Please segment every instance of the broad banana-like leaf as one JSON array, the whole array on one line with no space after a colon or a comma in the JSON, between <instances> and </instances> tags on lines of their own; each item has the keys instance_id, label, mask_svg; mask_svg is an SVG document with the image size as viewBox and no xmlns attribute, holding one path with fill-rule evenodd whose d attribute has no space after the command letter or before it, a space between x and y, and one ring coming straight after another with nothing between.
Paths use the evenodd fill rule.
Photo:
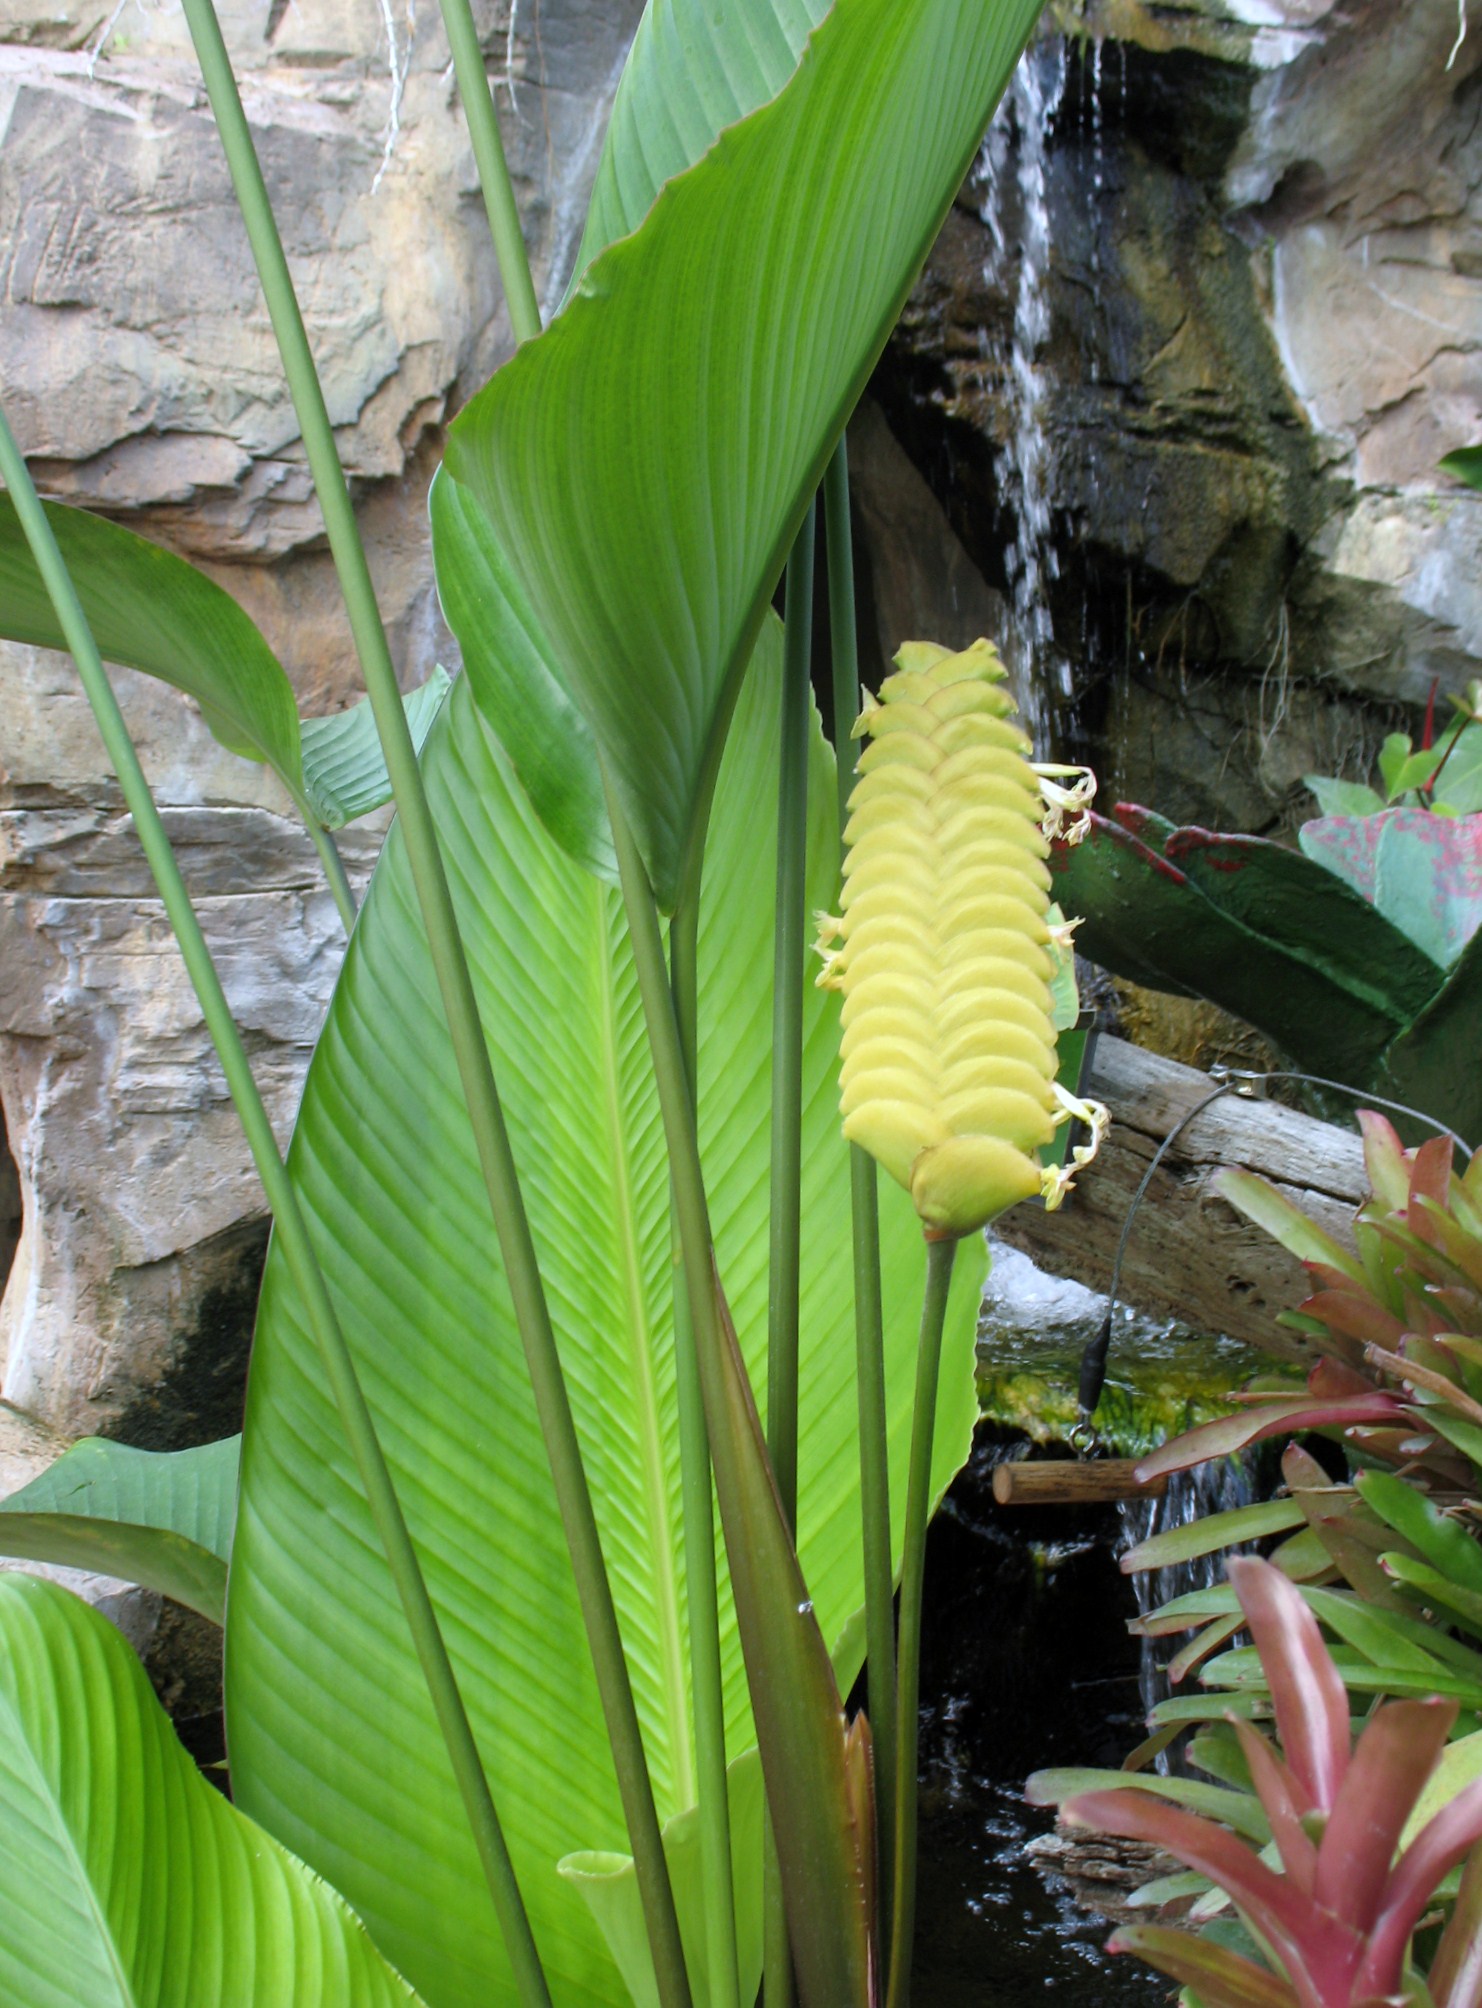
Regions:
<instances>
[{"instance_id":1,"label":"broad banana-like leaf","mask_svg":"<svg viewBox=\"0 0 1482 2008\"><path fill-rule=\"evenodd\" d=\"M483 512L443 466L435 475L429 498L434 563L442 612L460 644L466 673L485 716L495 724L503 750L546 828L574 858L615 883L616 868L593 735L574 699L555 651L541 630Z\"/></svg>"},{"instance_id":2,"label":"broad banana-like leaf","mask_svg":"<svg viewBox=\"0 0 1482 2008\"><path fill-rule=\"evenodd\" d=\"M777 95L795 70L809 35L826 13L832 0L775 0L718 8L683 0L651 0L640 22L616 92L571 287L606 246L637 228L665 183L701 159L720 134Z\"/></svg>"},{"instance_id":3,"label":"broad banana-like leaf","mask_svg":"<svg viewBox=\"0 0 1482 2008\"><path fill-rule=\"evenodd\" d=\"M0 1575L0 1999L19 2008L176 2008L209 2003L232 2008L389 2008L418 2001L412 1989L390 1968L342 1898L205 1782L177 1739L131 1648L99 1613L56 1585L19 1574Z\"/></svg>"},{"instance_id":4,"label":"broad banana-like leaf","mask_svg":"<svg viewBox=\"0 0 1482 2008\"><path fill-rule=\"evenodd\" d=\"M671 909L695 858L688 847L716 768L734 694L804 507L933 240L1040 7L1029 0L837 0L777 97L725 132L700 162L668 183L639 230L614 242L590 265L568 307L473 399L449 432L448 468L483 507L604 753L661 904Z\"/></svg>"},{"instance_id":5,"label":"broad banana-like leaf","mask_svg":"<svg viewBox=\"0 0 1482 2008\"><path fill-rule=\"evenodd\" d=\"M571 288L600 249L639 225L664 182L700 159L721 132L776 94L794 70L808 32L825 13L830 0L756 0L715 10L683 0L655 0L641 19L616 95ZM479 702L497 728L502 746L546 827L571 854L604 877L616 878L594 738L571 693L560 659L539 625L482 509L443 467L434 482L429 501L438 584L445 616L457 637Z\"/></svg>"},{"instance_id":6,"label":"broad banana-like leaf","mask_svg":"<svg viewBox=\"0 0 1482 2008\"><path fill-rule=\"evenodd\" d=\"M98 1438L83 1438L38 1477L0 1503L0 1554L101 1572L157 1590L221 1624L236 1503L240 1436L203 1447L170 1453L150 1452Z\"/></svg>"},{"instance_id":7,"label":"broad banana-like leaf","mask_svg":"<svg viewBox=\"0 0 1482 2008\"><path fill-rule=\"evenodd\" d=\"M1482 1145L1482 1068L1476 1066L1478 1027L1482 1020L1482 933L1473 933L1434 999L1410 1027L1387 1048L1376 1087L1381 1093L1429 1112L1453 1128L1472 1148Z\"/></svg>"},{"instance_id":8,"label":"broad banana-like leaf","mask_svg":"<svg viewBox=\"0 0 1482 2008\"><path fill-rule=\"evenodd\" d=\"M309 1078L289 1163L391 1462L496 1792L556 1999L580 2007L624 2001L621 1977L584 1903L554 1865L575 1851L629 1852L596 1693L505 1282L399 837L394 827L366 899ZM511 775L464 679L458 680L423 757L584 1445L662 1820L683 1812L695 1798L672 1353L672 1281L666 1157L619 898L550 840ZM276 1249L269 1258L254 1352L227 1630L227 1688L234 1785L242 1804L351 1895L392 1957L439 2008L514 1998L448 1767L302 1314ZM720 1269L754 1381L764 1403L776 720L780 701L780 629L769 619L719 778L701 908L699 1081L702 1142ZM863 1657L848 1164L837 1112L837 1005L809 983L805 1006L800 1532L803 1569L844 1689ZM892 1188L881 1201L894 1505L901 1512L924 1249L910 1202ZM975 1414L971 1364L979 1264L965 1260L951 1312L938 1423L939 1486L965 1455ZM810 772L809 908L826 904L838 882L833 760L815 723ZM728 1594L722 1641L729 1750L738 1757L755 1741Z\"/></svg>"},{"instance_id":9,"label":"broad banana-like leaf","mask_svg":"<svg viewBox=\"0 0 1482 2008\"><path fill-rule=\"evenodd\" d=\"M229 751L271 765L295 802L304 805L299 719L290 681L257 626L231 596L182 558L99 515L49 502L43 505L103 658L163 679L195 699L211 732ZM12 640L61 650L67 644L8 495L0 492L0 635Z\"/></svg>"},{"instance_id":10,"label":"broad banana-like leaf","mask_svg":"<svg viewBox=\"0 0 1482 2008\"><path fill-rule=\"evenodd\" d=\"M342 712L302 721L302 756L305 785L315 815L326 829L335 829L368 814L392 799L392 789L369 701L366 697ZM404 696L403 704L414 747L419 752L451 685L451 677L437 664L425 682Z\"/></svg>"},{"instance_id":11,"label":"broad banana-like leaf","mask_svg":"<svg viewBox=\"0 0 1482 2008\"><path fill-rule=\"evenodd\" d=\"M601 1928L635 2008L660 2008L645 1920L631 1856L587 1853L570 1856L558 1865L561 1873L579 1890ZM737 1931L740 1999L754 2001L761 1981L763 1945L762 1889L757 1870L763 1844L765 1801L759 1757L754 1749L728 1768L730 1824ZM697 1808L691 1808L665 1824L663 1839L688 1967L697 2001L710 1999L703 1849Z\"/></svg>"}]
</instances>

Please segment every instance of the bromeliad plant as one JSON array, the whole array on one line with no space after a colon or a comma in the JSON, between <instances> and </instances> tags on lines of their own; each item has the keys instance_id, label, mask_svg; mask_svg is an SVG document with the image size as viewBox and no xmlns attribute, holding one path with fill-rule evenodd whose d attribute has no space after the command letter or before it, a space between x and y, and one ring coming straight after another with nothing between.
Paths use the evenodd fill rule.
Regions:
<instances>
[{"instance_id":1,"label":"bromeliad plant","mask_svg":"<svg viewBox=\"0 0 1482 2008\"><path fill-rule=\"evenodd\" d=\"M1223 1196L1302 1259L1316 1287L1298 1310L1283 1317L1319 1354L1304 1390L1270 1390L1239 1397L1236 1412L1169 1442L1138 1467L1149 1476L1182 1470L1270 1438L1311 1430L1339 1439L1352 1473L1336 1480L1295 1443L1282 1457L1288 1496L1155 1536L1123 1558L1132 1573L1277 1533L1287 1537L1273 1559L1309 1591L1312 1607L1338 1639L1344 1676L1356 1693L1448 1692L1472 1709L1482 1707L1482 1561L1473 1503L1482 1491L1482 1216L1477 1201L1482 1157L1458 1174L1449 1137L1406 1151L1384 1117L1361 1113L1371 1194L1355 1221L1356 1254L1342 1247L1265 1181L1240 1171L1222 1174ZM1180 1678L1227 1640L1240 1625L1230 1590L1218 1587L1167 1604L1143 1622L1155 1636L1196 1631L1171 1668ZM1237 1655L1228 1655L1207 1672L1244 1673Z\"/></svg>"},{"instance_id":2,"label":"bromeliad plant","mask_svg":"<svg viewBox=\"0 0 1482 2008\"><path fill-rule=\"evenodd\" d=\"M1186 1433L1140 1464L1149 1478L1300 1430L1338 1439L1351 1471L1338 1480L1296 1442L1282 1456L1285 1496L1164 1531L1126 1554L1122 1567L1141 1572L1277 1536L1269 1563L1231 1559L1226 1582L1167 1602L1136 1627L1159 1639L1192 1633L1168 1667L1175 1686L1197 1669L1204 1692L1160 1702L1127 1773L1042 1773L1031 1792L1094 1824L1162 1842L1199 1873L1149 1886L1145 1902L1195 1896L1192 1922L1217 1918L1232 1900L1256 1933L1272 1971L1256 1970L1235 1950L1153 1926L1119 1933L1118 1942L1186 1981L1205 2006L1294 2002L1312 2008L1380 1999L1454 2008L1482 1990L1482 1868L1475 1857L1457 1890L1438 1880L1482 1830L1482 1553L1474 1513L1482 1470L1478 1362L1482 1357L1482 1158L1457 1173L1449 1137L1406 1151L1383 1117L1361 1116L1372 1193L1356 1217L1356 1254L1334 1241L1267 1183L1241 1171L1224 1174L1224 1196L1304 1259L1315 1289L1289 1322L1320 1354L1304 1391L1274 1389L1241 1398L1237 1413ZM1218 1782L1135 1771L1192 1724L1189 1762ZM1402 1964L1417 1918L1456 1899L1440 1945L1424 1938L1418 1967ZM1263 1752L1250 1722L1274 1714L1289 1770ZM1347 1764L1348 1717L1373 1708L1376 1697L1393 1697L1371 1715ZM1264 1870L1224 1829L1264 1847ZM1256 1644L1221 1652L1243 1627ZM1313 1767L1326 1748L1327 1785Z\"/></svg>"},{"instance_id":3,"label":"bromeliad plant","mask_svg":"<svg viewBox=\"0 0 1482 2008\"><path fill-rule=\"evenodd\" d=\"M907 1305L921 1279L920 1222L902 1198L875 1195L868 1156L837 1137L838 1010L804 984L805 913L837 887L840 792L808 699L813 494L826 470L837 717L857 709L841 427L958 185L1035 14L1038 0L749 0L722 10L671 0L646 14L617 99L571 298L541 334L472 19L458 0L443 9L521 349L456 421L431 505L439 585L467 663L417 761L292 285L210 0L185 6L284 360L399 814L359 916L285 1166L102 668L98 649L192 687L233 744L267 756L305 793L273 666L189 614L194 583L110 533L40 507L3 423L0 465L15 511L1 578L22 581L10 631L72 648L186 957L276 1218L255 1341L235 1522L221 1492L231 1450L148 1472L92 1447L5 1515L18 1552L109 1555L217 1612L226 1560L227 1714L236 1804L355 1902L380 1953L305 1871L294 1937L251 1878L210 1880L208 1849L162 1851L143 1908L110 1864L164 1819L150 1765L119 1758L94 1832L87 1680L69 1682L71 1634L100 1624L48 1586L23 1588L51 1642L39 1675L13 1650L13 1599L0 1613L14 1741L56 1759L7 1792L8 1871L21 1875L25 1826L50 1823L60 1908L27 1891L0 1927L15 1999L113 1999L75 1976L113 1959L140 2000L372 2001L339 1941L393 1960L427 2002L749 2003L766 1948L768 1994L829 2008L908 2000L913 1877L914 1658L924 1524L971 1428L972 1276L948 1296L954 1240L1010 1199L1050 1114L1048 987L1014 944L1045 950L1027 774L990 697L991 774L959 699L993 686L983 667L944 678L936 717L960 750L915 764L905 797L949 820L1008 786L1022 841L983 860L1005 913L958 912L935 966L965 1014L1015 998L1031 1017L1032 1124L1011 1086L942 1082L946 1186L893 1145L889 1162L938 1202L913 1403ZM137 1753L139 1692L115 1681L97 1747ZM873 1737L842 1709L867 1636ZM228 1936L265 1962L224 1993L215 1948ZM879 857L852 870L845 927L883 876ZM147 1924L162 1905L178 1923L166 1975ZM760 1759L776 1866L762 1904ZM843 1397L852 1273L858 1412ZM908 1013L927 995L917 941L904 966ZM768 603L790 547L786 640ZM897 1558L904 1573L898 1680L890 1608ZM942 1048L911 1092L975 1054ZM258 1832L223 1808L240 1854ZM776 902L757 865L776 849Z\"/></svg>"},{"instance_id":4,"label":"bromeliad plant","mask_svg":"<svg viewBox=\"0 0 1482 2008\"><path fill-rule=\"evenodd\" d=\"M1185 1986L1204 2008L1479 2008L1482 1990L1482 1779L1448 1791L1441 1776L1457 1704L1437 1698L1390 1702L1380 1707L1351 1739L1349 1699L1311 1613L1289 1580L1269 1563L1245 1557L1230 1562L1230 1576L1270 1690L1279 1749L1247 1720L1230 1719L1238 1785L1206 1786L1208 1812L1195 1812L1138 1789L1095 1790L1070 1796L1062 1808L1066 1821L1154 1843L1188 1865L1199 1885L1220 1891L1239 1913L1248 1950L1162 1924L1124 1927L1110 1940L1110 1949L1137 1954ZM1417 1950L1416 1933L1438 1922L1449 1873L1470 1856L1440 1939ZM1059 1797L1055 1774L1042 1774L1039 1796ZM1222 1779L1231 1777L1228 1750L1210 1763Z\"/></svg>"}]
</instances>

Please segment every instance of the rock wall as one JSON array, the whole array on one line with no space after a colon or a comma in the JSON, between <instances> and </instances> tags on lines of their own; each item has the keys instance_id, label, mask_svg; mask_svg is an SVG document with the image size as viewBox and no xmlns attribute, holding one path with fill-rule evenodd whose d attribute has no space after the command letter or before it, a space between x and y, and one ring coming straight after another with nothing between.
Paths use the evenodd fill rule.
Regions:
<instances>
[{"instance_id":1,"label":"rock wall","mask_svg":"<svg viewBox=\"0 0 1482 2008\"><path fill-rule=\"evenodd\" d=\"M875 675L904 634L1002 632L1037 728L1095 756L1109 788L1198 820L1270 828L1292 811L1305 767L1361 768L1387 720L1482 668L1482 501L1436 476L1441 451L1482 435L1482 23L1458 46L1450 0L1057 0L881 365L851 437L867 663ZM65 1436L96 1429L161 1446L230 1427L264 1231L260 1198L196 1012L66 663L39 650L0 651L0 1246L0 1398ZM0 0L0 343L8 408L46 489L118 516L199 560L260 620L311 711L348 702L357 680L292 415L179 14L145 0ZM509 349L509 334L436 12L397 0L233 0L223 15L326 383L401 674L410 683L452 653L432 588L423 502L447 417ZM119 684L194 884L281 1134L286 1134L342 944L311 855L269 778L217 750L183 698L125 675ZM636 0L494 0L478 17L546 304L564 284ZM368 827L347 846L363 879L380 837Z\"/></svg>"},{"instance_id":2,"label":"rock wall","mask_svg":"<svg viewBox=\"0 0 1482 2008\"><path fill-rule=\"evenodd\" d=\"M68 660L42 650L0 648L0 1400L0 1493L36 1469L37 1424L64 1437L97 1431L156 1448L206 1440L235 1429L266 1225L262 1199L198 1011ZM332 711L357 695L358 677L288 396L181 14L153 0L0 0L0 340L7 409L44 492L110 513L200 562L258 619L310 711ZM221 15L306 316L403 682L458 658L436 607L424 501L446 419L513 346L437 10L402 0L227 0ZM279 1132L286 1139L344 943L314 857L273 778L216 747L185 698L126 672L117 681ZM475 7L541 294L552 304L568 275L617 75L640 10L639 0L489 0ZM352 878L366 879L385 818L343 833Z\"/></svg>"},{"instance_id":3,"label":"rock wall","mask_svg":"<svg viewBox=\"0 0 1482 2008\"><path fill-rule=\"evenodd\" d=\"M926 478L985 584L1008 593L1018 643L1036 656L1042 729L1096 762L1109 788L1183 818L1251 829L1277 827L1303 805L1303 770L1365 772L1382 730L1482 670L1482 499L1437 473L1442 453L1482 437L1482 21L1459 44L1456 6L1372 0L1058 0L942 237L872 388L894 435Z\"/></svg>"}]
</instances>

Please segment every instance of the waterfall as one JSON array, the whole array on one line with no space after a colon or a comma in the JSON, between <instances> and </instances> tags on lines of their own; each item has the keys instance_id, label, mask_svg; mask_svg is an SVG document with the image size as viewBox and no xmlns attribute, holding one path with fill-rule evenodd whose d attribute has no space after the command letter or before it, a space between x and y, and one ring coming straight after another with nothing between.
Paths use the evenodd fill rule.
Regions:
<instances>
[{"instance_id":1,"label":"waterfall","mask_svg":"<svg viewBox=\"0 0 1482 2008\"><path fill-rule=\"evenodd\" d=\"M1242 1454L1172 1474L1163 1497L1123 1501L1119 1506L1123 1552L1152 1536L1254 1502L1253 1462ZM1140 1618L1177 1596L1216 1586L1223 1579L1226 1554L1244 1549L1223 1550L1163 1569L1138 1573L1132 1579ZM1139 1685L1144 1716L1172 1691L1163 1669L1185 1640L1142 1637ZM1171 1767L1167 1752L1157 1757L1156 1768L1166 1775Z\"/></svg>"},{"instance_id":2,"label":"waterfall","mask_svg":"<svg viewBox=\"0 0 1482 2008\"><path fill-rule=\"evenodd\" d=\"M1069 694L1068 665L1054 659L1052 620L1045 587L1059 572L1051 536L1050 486L1051 458L1044 418L1049 375L1040 358L1050 331L1049 296L1048 132L1065 95L1068 61L1066 41L1057 35L1034 44L1022 58L985 139L979 163L980 214L991 239L983 276L990 287L1013 291L1013 316L1005 336L983 335L985 362L1003 383L1006 407L1000 488L1015 526L1007 554L1011 633L1009 639L1026 726L1039 752L1046 752L1049 724L1046 690Z\"/></svg>"}]
</instances>

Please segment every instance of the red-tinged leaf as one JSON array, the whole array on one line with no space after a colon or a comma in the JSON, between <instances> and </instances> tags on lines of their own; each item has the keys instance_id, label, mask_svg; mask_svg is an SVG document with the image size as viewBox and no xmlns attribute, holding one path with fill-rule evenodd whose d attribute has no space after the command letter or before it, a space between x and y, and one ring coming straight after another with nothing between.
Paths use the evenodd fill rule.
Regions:
<instances>
[{"instance_id":1,"label":"red-tinged leaf","mask_svg":"<svg viewBox=\"0 0 1482 2008\"><path fill-rule=\"evenodd\" d=\"M1425 1199L1444 1209L1450 1195L1453 1158L1453 1141L1448 1135L1438 1135L1427 1139L1413 1153L1410 1164L1409 1187L1409 1203L1412 1207L1417 1200Z\"/></svg>"},{"instance_id":2,"label":"red-tinged leaf","mask_svg":"<svg viewBox=\"0 0 1482 2008\"><path fill-rule=\"evenodd\" d=\"M1237 1615L1215 1621L1197 1634L1167 1665L1166 1674L1170 1684L1176 1686L1192 1671L1243 1628L1243 1619Z\"/></svg>"},{"instance_id":3,"label":"red-tinged leaf","mask_svg":"<svg viewBox=\"0 0 1482 2008\"><path fill-rule=\"evenodd\" d=\"M1412 1356L1408 1341L1404 1355L1394 1354L1381 1347L1369 1347L1368 1356L1371 1363L1384 1368L1413 1387L1438 1396L1465 1418L1477 1424L1482 1424L1482 1405L1469 1396L1461 1386L1446 1375L1429 1368Z\"/></svg>"},{"instance_id":4,"label":"red-tinged leaf","mask_svg":"<svg viewBox=\"0 0 1482 2008\"><path fill-rule=\"evenodd\" d=\"M1061 1820L1157 1845L1206 1876L1231 1898L1292 1973L1308 1963L1304 1954L1311 1949L1332 1956L1351 1935L1316 1912L1295 1884L1274 1873L1244 1844L1224 1828L1136 1790L1114 1790L1072 1799L1061 1810Z\"/></svg>"},{"instance_id":5,"label":"red-tinged leaf","mask_svg":"<svg viewBox=\"0 0 1482 2008\"><path fill-rule=\"evenodd\" d=\"M1162 1446L1137 1462L1134 1475L1140 1485L1154 1478L1240 1451L1253 1443L1291 1428L1312 1429L1407 1422L1404 1410L1396 1398L1375 1390L1365 1397L1321 1405L1300 1397L1209 1421Z\"/></svg>"},{"instance_id":6,"label":"red-tinged leaf","mask_svg":"<svg viewBox=\"0 0 1482 2008\"><path fill-rule=\"evenodd\" d=\"M1308 1377L1308 1391L1314 1398L1327 1402L1372 1394L1378 1391L1372 1376L1334 1360L1324 1358L1315 1363Z\"/></svg>"},{"instance_id":7,"label":"red-tinged leaf","mask_svg":"<svg viewBox=\"0 0 1482 2008\"><path fill-rule=\"evenodd\" d=\"M1388 1119L1377 1111L1360 1108L1356 1116L1363 1138L1366 1172L1374 1195L1382 1204L1393 1210L1402 1210L1407 1203L1410 1188L1406 1154L1398 1134Z\"/></svg>"},{"instance_id":8,"label":"red-tinged leaf","mask_svg":"<svg viewBox=\"0 0 1482 2008\"><path fill-rule=\"evenodd\" d=\"M1253 1558L1232 1558L1226 1571L1238 1594L1268 1682L1284 1757L1315 1808L1331 1809L1349 1760L1349 1717L1346 1690L1322 1639L1319 1626L1296 1587L1269 1564Z\"/></svg>"},{"instance_id":9,"label":"red-tinged leaf","mask_svg":"<svg viewBox=\"0 0 1482 2008\"><path fill-rule=\"evenodd\" d=\"M1378 1710L1360 1735L1327 1822L1317 1856L1316 1902L1366 1933L1379 1913L1402 1831L1445 1744L1458 1711L1457 1702L1427 1699L1391 1702Z\"/></svg>"},{"instance_id":10,"label":"red-tinged leaf","mask_svg":"<svg viewBox=\"0 0 1482 2008\"><path fill-rule=\"evenodd\" d=\"M1312 1455L1300 1443L1292 1442L1282 1454L1281 1465L1283 1481L1294 1494L1304 1492L1325 1495L1347 1493L1352 1497L1352 1487L1335 1482Z\"/></svg>"},{"instance_id":11,"label":"red-tinged leaf","mask_svg":"<svg viewBox=\"0 0 1482 2008\"><path fill-rule=\"evenodd\" d=\"M1391 1347L1397 1345L1406 1332L1406 1325L1392 1312L1367 1294L1348 1289L1320 1291L1304 1300L1303 1311L1323 1324L1329 1334L1354 1342L1359 1346L1375 1343ZM1355 1369L1363 1361L1360 1352L1348 1355L1343 1363Z\"/></svg>"},{"instance_id":12,"label":"red-tinged leaf","mask_svg":"<svg viewBox=\"0 0 1482 2008\"><path fill-rule=\"evenodd\" d=\"M1444 1203L1422 1194L1409 1208L1408 1219L1415 1234L1443 1255L1475 1288L1482 1289L1482 1242L1455 1219Z\"/></svg>"},{"instance_id":13,"label":"red-tinged leaf","mask_svg":"<svg viewBox=\"0 0 1482 2008\"><path fill-rule=\"evenodd\" d=\"M1314 1810L1290 1768L1280 1760L1268 1739L1247 1722L1234 1718L1233 1727L1251 1774L1252 1784L1270 1820L1273 1837L1287 1876L1309 1897L1313 1894L1318 1866L1318 1849L1301 1823L1304 1815Z\"/></svg>"},{"instance_id":14,"label":"red-tinged leaf","mask_svg":"<svg viewBox=\"0 0 1482 2008\"><path fill-rule=\"evenodd\" d=\"M1365 1276L1360 1264L1329 1234L1263 1178L1247 1171L1227 1168L1214 1175L1213 1187L1229 1204L1260 1227L1304 1262L1318 1262L1362 1284Z\"/></svg>"},{"instance_id":15,"label":"red-tinged leaf","mask_svg":"<svg viewBox=\"0 0 1482 2008\"><path fill-rule=\"evenodd\" d=\"M851 1760L848 1727L832 1666L800 1568L768 1456L745 1364L719 1277L715 1279L718 1345L701 1351L701 1377L716 1486L767 1796L776 1835L782 1886L801 1999L810 2004L871 2001L873 1957L870 1926L873 1891L868 1887L856 1819L862 1782L857 1755Z\"/></svg>"},{"instance_id":16,"label":"red-tinged leaf","mask_svg":"<svg viewBox=\"0 0 1482 2008\"><path fill-rule=\"evenodd\" d=\"M1122 1925L1107 1943L1108 1952L1135 1955L1182 1986L1193 1989L1204 2008L1299 2008L1298 1997L1287 1982L1244 1956L1207 1939L1192 1936L1190 1932L1151 1925Z\"/></svg>"},{"instance_id":17,"label":"red-tinged leaf","mask_svg":"<svg viewBox=\"0 0 1482 2008\"><path fill-rule=\"evenodd\" d=\"M1482 1848L1472 1849L1463 1872L1460 1889L1427 1977L1434 2008L1482 2008Z\"/></svg>"},{"instance_id":18,"label":"red-tinged leaf","mask_svg":"<svg viewBox=\"0 0 1482 2008\"><path fill-rule=\"evenodd\" d=\"M1272 1840L1269 1824L1257 1799L1247 1790L1234 1790L1188 1777L1134 1774L1099 1767L1055 1767L1033 1773L1025 1783L1025 1802L1039 1806L1063 1806L1074 1800L1102 1793L1129 1794L1162 1803L1169 1802L1211 1823L1220 1822L1217 1831L1232 1830L1262 1848Z\"/></svg>"},{"instance_id":19,"label":"red-tinged leaf","mask_svg":"<svg viewBox=\"0 0 1482 2008\"><path fill-rule=\"evenodd\" d=\"M1391 1874L1382 1909L1376 1918L1358 1978L1360 1988L1375 1993L1398 1990L1409 1940L1446 1874L1468 1854L1482 1836L1482 1783L1481 1779L1466 1788L1435 1816L1405 1851Z\"/></svg>"}]
</instances>

